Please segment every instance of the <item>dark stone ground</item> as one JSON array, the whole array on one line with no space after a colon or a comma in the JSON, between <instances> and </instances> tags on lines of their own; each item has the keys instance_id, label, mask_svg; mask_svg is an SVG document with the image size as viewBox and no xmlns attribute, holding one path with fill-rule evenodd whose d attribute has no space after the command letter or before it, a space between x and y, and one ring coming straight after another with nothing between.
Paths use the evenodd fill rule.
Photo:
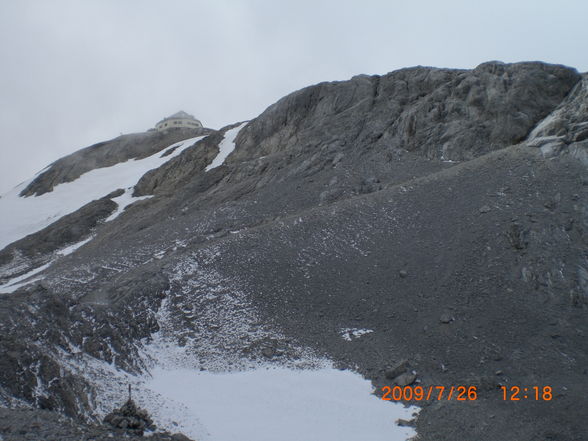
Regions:
<instances>
[{"instance_id":1,"label":"dark stone ground","mask_svg":"<svg viewBox=\"0 0 588 441\"><path fill-rule=\"evenodd\" d=\"M135 441L147 439L141 436L133 436L121 430L115 430L102 425L88 425L47 410L31 409L8 409L0 407L0 440L5 441L109 441L124 440ZM155 441L191 441L182 434L155 433L146 438Z\"/></svg>"},{"instance_id":2,"label":"dark stone ground","mask_svg":"<svg viewBox=\"0 0 588 441\"><path fill-rule=\"evenodd\" d=\"M584 414L588 406L586 387L588 383L587 300L578 293L576 260L585 253L585 219L581 209L588 203L588 182L577 179L586 175L577 162L547 162L529 150L511 148L464 166L458 166L431 179L413 185L407 193L395 188L337 205L327 217L326 210L310 211L301 220L285 219L287 234L278 228L266 227L224 247L224 272L247 281L250 293L267 316L294 338L340 361L341 367L356 367L378 387L393 385L385 376L385 369L406 358L422 385L477 386L479 399L474 402L426 402L416 425L421 440L584 440L588 429ZM553 401L503 402L500 386L553 387ZM340 328L367 328L375 331L349 342L340 338ZM522 243L512 240L512 231L524 231ZM518 197L497 196L504 191ZM443 315L449 315L451 322L443 323ZM249 249L245 259L239 249ZM466 189L456 197L454 189ZM549 203L557 195L558 203Z\"/></svg>"}]
</instances>

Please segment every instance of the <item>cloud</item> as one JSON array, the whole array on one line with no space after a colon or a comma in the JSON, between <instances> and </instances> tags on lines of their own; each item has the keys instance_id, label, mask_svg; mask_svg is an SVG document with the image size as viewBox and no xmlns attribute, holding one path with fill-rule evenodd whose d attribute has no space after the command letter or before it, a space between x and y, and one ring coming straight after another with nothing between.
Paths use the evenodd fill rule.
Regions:
<instances>
[{"instance_id":1,"label":"cloud","mask_svg":"<svg viewBox=\"0 0 588 441\"><path fill-rule=\"evenodd\" d=\"M163 117L181 109L193 114L207 126L215 128L254 117L285 94L319 81L342 80L359 73L382 74L395 69L416 64L468 68L490 59L513 61L535 59L571 65L583 71L588 69L583 42L588 41L588 31L582 22L588 9L584 1L501 1L485 3L458 1L275 1L261 0L159 1L67 0L41 1L25 0L0 4L0 58L3 64L0 73L0 153L0 189L2 193L64 154L123 133L147 130Z\"/></svg>"}]
</instances>

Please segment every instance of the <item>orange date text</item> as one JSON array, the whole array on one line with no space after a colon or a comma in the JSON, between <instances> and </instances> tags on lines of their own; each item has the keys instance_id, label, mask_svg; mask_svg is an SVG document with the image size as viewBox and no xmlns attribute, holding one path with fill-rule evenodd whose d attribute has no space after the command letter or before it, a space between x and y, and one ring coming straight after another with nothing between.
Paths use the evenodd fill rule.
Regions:
<instances>
[{"instance_id":1,"label":"orange date text","mask_svg":"<svg viewBox=\"0 0 588 441\"><path fill-rule=\"evenodd\" d=\"M478 398L476 386L430 386L406 386L402 387L398 386L385 386L381 389L383 393L382 400L391 401L414 401L435 400L439 401L443 400L470 401L474 401Z\"/></svg>"}]
</instances>

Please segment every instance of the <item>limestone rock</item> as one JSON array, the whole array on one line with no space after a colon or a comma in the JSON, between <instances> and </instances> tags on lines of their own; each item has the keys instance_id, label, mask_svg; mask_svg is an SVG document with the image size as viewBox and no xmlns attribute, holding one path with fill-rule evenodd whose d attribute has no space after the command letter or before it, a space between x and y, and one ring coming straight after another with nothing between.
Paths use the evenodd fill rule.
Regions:
<instances>
[{"instance_id":1,"label":"limestone rock","mask_svg":"<svg viewBox=\"0 0 588 441\"><path fill-rule=\"evenodd\" d=\"M391 367L385 371L385 377L388 379L393 380L399 376L407 371L408 367L408 360L402 360Z\"/></svg>"},{"instance_id":2,"label":"limestone rock","mask_svg":"<svg viewBox=\"0 0 588 441\"><path fill-rule=\"evenodd\" d=\"M416 380L417 376L414 374L409 372L405 372L394 379L393 382L397 385L401 387L407 386L413 384Z\"/></svg>"},{"instance_id":3,"label":"limestone rock","mask_svg":"<svg viewBox=\"0 0 588 441\"><path fill-rule=\"evenodd\" d=\"M403 427L415 427L416 423L415 420L412 420L398 419L396 422L397 425Z\"/></svg>"},{"instance_id":4,"label":"limestone rock","mask_svg":"<svg viewBox=\"0 0 588 441\"><path fill-rule=\"evenodd\" d=\"M450 313L443 313L440 317L440 319L439 319L441 323L447 324L451 323L454 319Z\"/></svg>"}]
</instances>

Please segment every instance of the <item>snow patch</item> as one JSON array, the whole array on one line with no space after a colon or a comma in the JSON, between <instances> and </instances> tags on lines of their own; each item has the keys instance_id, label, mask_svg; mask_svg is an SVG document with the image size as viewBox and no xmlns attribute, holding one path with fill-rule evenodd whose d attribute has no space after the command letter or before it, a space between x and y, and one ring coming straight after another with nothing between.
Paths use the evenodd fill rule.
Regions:
<instances>
[{"instance_id":1,"label":"snow patch","mask_svg":"<svg viewBox=\"0 0 588 441\"><path fill-rule=\"evenodd\" d=\"M71 346L69 355L62 356L64 368L88 379L96 389L94 415L100 418L124 402L128 385L132 384L133 398L140 407L147 410L160 430L183 433L198 441L267 440L376 441L405 440L415 434L412 428L396 426L395 421L400 418L410 420L418 408L406 408L401 404L382 401L373 395L371 383L356 373L334 369L330 361L317 355L311 350L292 344L282 355L268 358L255 354L259 344L266 342L282 342L286 339L280 332L263 323L238 280L227 280L210 265L222 256L221 249L213 247L192 254L169 269L170 286L156 314L160 330L139 345L140 365L144 366L144 375L131 375L102 360L98 360ZM356 335L362 335L372 330L345 328Z\"/></svg>"},{"instance_id":2,"label":"snow patch","mask_svg":"<svg viewBox=\"0 0 588 441\"><path fill-rule=\"evenodd\" d=\"M21 184L0 198L0 212L7 214L0 225L0 249L17 240L44 228L66 215L75 211L91 201L99 199L120 188L132 188L144 174L150 170L158 168L204 137L200 136L175 143L164 150L142 159L134 159L109 167L105 167L92 170L84 174L74 181L60 184L54 187L53 191L44 194L40 196L20 197L19 193L35 178ZM171 154L164 156L169 150L174 150Z\"/></svg>"},{"instance_id":3,"label":"snow patch","mask_svg":"<svg viewBox=\"0 0 588 441\"><path fill-rule=\"evenodd\" d=\"M147 409L158 423L169 422L160 427L183 432L188 436L201 441L227 441L242 440L272 441L277 439L284 441L317 440L326 441L355 441L359 440L382 441L405 440L415 435L415 431L411 428L397 426L395 421L400 418L410 420L417 407L405 407L401 404L385 402L373 395L371 383L355 373L331 368L314 370L296 370L280 368L270 368L228 373L214 373L185 369L169 370L157 369L152 372L152 380L145 382L145 387L165 398L170 405L148 405ZM184 410L177 414L179 408Z\"/></svg>"},{"instance_id":4,"label":"snow patch","mask_svg":"<svg viewBox=\"0 0 588 441\"><path fill-rule=\"evenodd\" d=\"M91 236L81 241L66 247L58 251L57 252L58 255L64 256L68 255L72 253L87 243L91 241L94 237L95 236Z\"/></svg>"},{"instance_id":5,"label":"snow patch","mask_svg":"<svg viewBox=\"0 0 588 441\"><path fill-rule=\"evenodd\" d=\"M132 196L133 191L133 187L128 187L122 195L111 199L113 201L117 203L118 205L117 209L107 218L106 217L105 222L111 221L118 217L127 207L135 202L153 197L154 196L150 195L135 197Z\"/></svg>"},{"instance_id":6,"label":"snow patch","mask_svg":"<svg viewBox=\"0 0 588 441\"><path fill-rule=\"evenodd\" d=\"M404 441L416 435L414 429L396 425L398 419L411 420L420 409L384 401L374 395L371 383L352 371L342 371L326 365L317 369L297 369L262 366L252 369L217 373L186 367L153 367L150 374L138 376L119 370L113 365L81 353L71 355L63 353L64 369L89 378L96 388L95 414L99 419L126 400L127 385L131 384L135 403L149 412L159 430L182 433L200 441L222 441L247 440L266 441L278 439L282 441L316 440L327 441ZM181 352L183 348L177 347L168 350Z\"/></svg>"},{"instance_id":7,"label":"snow patch","mask_svg":"<svg viewBox=\"0 0 588 441\"><path fill-rule=\"evenodd\" d=\"M355 338L358 338L366 334L374 332L374 331L370 329L348 328L343 328L339 331L343 339L347 341L351 341Z\"/></svg>"},{"instance_id":8,"label":"snow patch","mask_svg":"<svg viewBox=\"0 0 588 441\"><path fill-rule=\"evenodd\" d=\"M248 122L245 122L240 125L234 128L227 131L223 139L219 145L219 152L212 162L206 167L206 171L208 171L219 166L223 164L228 155L235 149L235 145L234 141L240 131Z\"/></svg>"},{"instance_id":9,"label":"snow patch","mask_svg":"<svg viewBox=\"0 0 588 441\"><path fill-rule=\"evenodd\" d=\"M30 278L36 274L43 271L49 267L59 258L70 254L92 240L95 236L90 236L90 237L61 249L56 252L57 258L52 259L51 261L24 274L13 278L4 284L0 286L0 293L11 293L22 287L42 279L44 278L40 276L27 281Z\"/></svg>"},{"instance_id":10,"label":"snow patch","mask_svg":"<svg viewBox=\"0 0 588 441\"><path fill-rule=\"evenodd\" d=\"M49 267L54 261L50 261L50 262L32 270L20 276L14 278L10 280L4 284L0 286L0 293L11 293L15 291L21 287L42 279L42 277L37 277L31 280L26 280L34 275L43 271Z\"/></svg>"},{"instance_id":11,"label":"snow patch","mask_svg":"<svg viewBox=\"0 0 588 441\"><path fill-rule=\"evenodd\" d=\"M2 285L0 285L0 293L11 293L22 287L42 279L44 278L40 276L30 280L26 280L38 273L43 271L53 264L58 258L71 254L84 245L92 240L95 236L90 236L90 237L56 251L57 257L51 260L51 261L24 274L9 280L9 281Z\"/></svg>"}]
</instances>

